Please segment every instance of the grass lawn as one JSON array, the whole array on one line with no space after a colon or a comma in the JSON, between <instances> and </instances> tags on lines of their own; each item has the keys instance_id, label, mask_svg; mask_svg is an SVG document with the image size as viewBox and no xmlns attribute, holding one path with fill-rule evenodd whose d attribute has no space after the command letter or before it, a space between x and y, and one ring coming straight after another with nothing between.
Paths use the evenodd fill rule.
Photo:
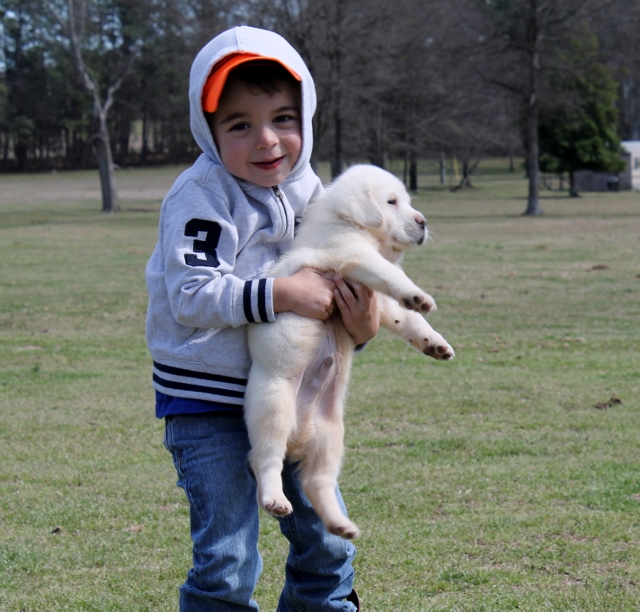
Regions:
<instances>
[{"instance_id":1,"label":"grass lawn","mask_svg":"<svg viewBox=\"0 0 640 612\"><path fill-rule=\"evenodd\" d=\"M426 247L407 254L406 272L435 297L440 310L428 319L457 350L454 362L438 363L415 352L384 331L355 360L347 414L347 453L340 484L351 515L364 532L357 542L357 585L365 611L633 611L640 605L640 194L584 194L579 200L543 191L543 217L524 218L526 184L520 173L508 174L506 164L479 166L474 189L454 193L438 186L434 165L413 203L427 215L433 238ZM0 611L164 611L177 609L177 590L191 564L187 505L162 440L162 424L154 418L150 359L143 340L146 297L143 268L155 244L160 201L180 169L126 170L117 175L123 213L101 216L97 172L0 177L0 577ZM274 520L263 514L261 544L265 569L255 596L263 610L274 610L282 583L286 546Z\"/></svg>"}]
</instances>

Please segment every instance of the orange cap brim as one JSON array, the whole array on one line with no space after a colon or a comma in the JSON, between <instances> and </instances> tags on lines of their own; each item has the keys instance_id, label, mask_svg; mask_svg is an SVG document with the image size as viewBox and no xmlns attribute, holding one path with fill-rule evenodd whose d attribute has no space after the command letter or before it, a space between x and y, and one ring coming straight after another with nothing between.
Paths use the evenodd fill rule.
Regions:
<instances>
[{"instance_id":1,"label":"orange cap brim","mask_svg":"<svg viewBox=\"0 0 640 612\"><path fill-rule=\"evenodd\" d=\"M220 98L229 73L238 66L246 63L258 60L276 62L282 66L298 81L302 80L300 76L294 71L276 58L249 53L234 53L226 56L214 66L203 88L201 100L203 110L207 112L212 113L217 110Z\"/></svg>"}]
</instances>

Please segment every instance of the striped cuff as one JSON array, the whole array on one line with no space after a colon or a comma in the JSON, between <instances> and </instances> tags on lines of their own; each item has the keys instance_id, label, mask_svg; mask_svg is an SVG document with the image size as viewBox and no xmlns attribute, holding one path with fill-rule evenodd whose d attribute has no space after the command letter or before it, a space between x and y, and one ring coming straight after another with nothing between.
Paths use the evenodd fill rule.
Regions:
<instances>
[{"instance_id":1,"label":"striped cuff","mask_svg":"<svg viewBox=\"0 0 640 612\"><path fill-rule=\"evenodd\" d=\"M274 322L276 318L273 307L273 278L264 278L245 282L243 290L243 309L246 320L251 323L262 322Z\"/></svg>"}]
</instances>

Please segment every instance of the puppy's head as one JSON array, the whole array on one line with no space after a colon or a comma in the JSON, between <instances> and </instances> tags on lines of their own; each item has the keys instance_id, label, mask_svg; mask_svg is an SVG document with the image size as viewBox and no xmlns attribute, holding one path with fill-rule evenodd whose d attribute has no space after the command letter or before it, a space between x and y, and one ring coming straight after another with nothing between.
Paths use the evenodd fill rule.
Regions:
<instances>
[{"instance_id":1,"label":"puppy's head","mask_svg":"<svg viewBox=\"0 0 640 612\"><path fill-rule=\"evenodd\" d=\"M387 251L399 253L409 247L423 243L428 237L425 218L420 212L411 207L410 197L401 181L390 173L376 166L358 165L348 169L328 188L332 193L331 202L336 208L335 213L342 219L355 224L365 229L375 237Z\"/></svg>"}]
</instances>

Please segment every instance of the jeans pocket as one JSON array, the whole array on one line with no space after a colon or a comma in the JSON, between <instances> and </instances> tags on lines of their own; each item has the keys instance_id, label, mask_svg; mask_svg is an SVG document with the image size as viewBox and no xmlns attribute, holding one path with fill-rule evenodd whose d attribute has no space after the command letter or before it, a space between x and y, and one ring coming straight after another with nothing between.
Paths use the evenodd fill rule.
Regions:
<instances>
[{"instance_id":1,"label":"jeans pocket","mask_svg":"<svg viewBox=\"0 0 640 612\"><path fill-rule=\"evenodd\" d=\"M164 432L163 443L166 449L170 452L172 452L171 449L172 444L171 443L171 433L170 429L171 421L173 420L173 416L168 416L164 418L165 422L165 428Z\"/></svg>"},{"instance_id":2,"label":"jeans pocket","mask_svg":"<svg viewBox=\"0 0 640 612\"><path fill-rule=\"evenodd\" d=\"M175 416L165 417L165 429L163 441L164 446L171 455L175 467L178 472L178 475L181 476L181 472L180 468L181 464L181 452L175 443L175 424L174 422Z\"/></svg>"}]
</instances>

